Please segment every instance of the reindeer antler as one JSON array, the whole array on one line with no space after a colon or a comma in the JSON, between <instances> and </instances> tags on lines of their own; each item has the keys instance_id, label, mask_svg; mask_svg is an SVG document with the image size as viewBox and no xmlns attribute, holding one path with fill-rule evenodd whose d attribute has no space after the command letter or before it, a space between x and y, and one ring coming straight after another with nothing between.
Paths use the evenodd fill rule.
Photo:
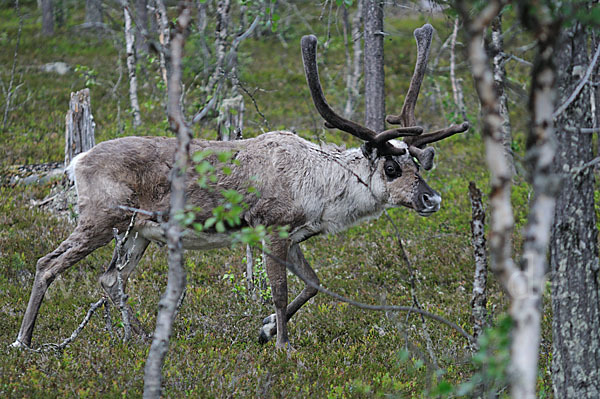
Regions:
<instances>
[{"instance_id":1,"label":"reindeer antler","mask_svg":"<svg viewBox=\"0 0 600 399\"><path fill-rule=\"evenodd\" d=\"M434 148L421 148L427 144L439 141L454 134L466 131L469 127L468 122L451 126L428 134L422 135L423 129L416 125L416 119L414 113L416 103L425 74L433 32L433 28L429 23L424 26L415 30L414 34L417 45L417 59L414 72L410 84L400 115L388 115L385 120L391 124L398 124L402 126L378 133L364 126L344 118L336 113L329 105L326 100L320 82L316 58L317 38L313 35L304 36L301 41L302 54L307 82L316 108L325 121L325 126L329 128L336 128L351 134L367 143L371 147L378 148L381 154L398 155L404 154L405 150L394 147L387 141L401 137L407 137L403 140L408 144L410 154L419 160L422 166L427 170L433 167Z\"/></svg>"},{"instance_id":2,"label":"reindeer antler","mask_svg":"<svg viewBox=\"0 0 600 399\"><path fill-rule=\"evenodd\" d=\"M391 124L399 124L405 126L412 126L417 122L414 113L416 103L420 89L426 70L429 53L433 32L433 28L430 24L426 24L420 28L415 29L414 34L417 45L417 59L414 72L405 99L400 115L388 115L385 120ZM415 137L409 137L404 140L409 146L409 153L420 161L425 170L431 169L433 165L434 150L431 148L421 149L427 144L439 141L452 135L466 131L469 127L469 122L464 122L459 125L455 125L426 134Z\"/></svg>"},{"instance_id":3,"label":"reindeer antler","mask_svg":"<svg viewBox=\"0 0 600 399\"><path fill-rule=\"evenodd\" d=\"M405 126L378 133L366 127L342 117L333 110L326 101L319 78L316 57L317 38L313 35L307 35L302 38L301 43L302 52L305 74L312 98L316 108L325 121L325 126L329 128L335 128L351 134L360 139L367 142L370 146L378 148L381 153L393 155L399 155L405 153L405 150L397 148L388 143L388 141L399 137L420 135L423 131L422 127L414 126Z\"/></svg>"}]
</instances>

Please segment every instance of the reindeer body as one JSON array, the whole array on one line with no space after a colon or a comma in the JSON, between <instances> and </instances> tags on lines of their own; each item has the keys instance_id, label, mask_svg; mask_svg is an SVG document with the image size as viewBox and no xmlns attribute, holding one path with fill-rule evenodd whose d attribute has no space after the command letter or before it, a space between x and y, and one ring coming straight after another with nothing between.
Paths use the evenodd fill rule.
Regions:
<instances>
[{"instance_id":1,"label":"reindeer body","mask_svg":"<svg viewBox=\"0 0 600 399\"><path fill-rule=\"evenodd\" d=\"M249 226L289 226L289 238L271 235L268 249L271 255L266 261L266 269L271 284L275 313L264 319L259 340L264 343L277 333L276 347L288 346L287 321L318 291L308 284L288 306L286 266L275 259L291 262L304 277L314 283L320 282L300 250L299 243L318 234L338 232L367 218L378 216L387 207L407 206L425 217L439 210L442 198L419 176L419 163L427 170L433 166L433 149L423 146L468 129L468 122L427 134L415 124L414 106L425 70L433 28L427 25L414 31L418 49L417 66L400 116L388 116L387 122L403 126L378 133L337 115L326 102L319 80L316 59L316 36L305 36L301 41L306 78L316 107L328 126L345 131L365 141L361 148L345 150L330 145L318 146L291 133L281 131L266 133L255 138L229 142L192 140L190 153L210 150L208 161L216 164L218 152L230 152L236 162L228 175L217 167L216 181L211 189L199 187L195 168L187 168L186 203L198 208L194 217L202 223L212 216L212 210L223 202L221 190L235 190L243 196L244 209L239 226L227 226L233 229ZM121 300L116 279L120 273L125 282L151 241L166 242L162 226L156 215L168 215L171 188L170 177L174 162L176 143L175 138L155 137L127 137L104 142L75 158L68 169L76 184L80 218L74 232L52 252L38 260L32 291L15 346L30 345L35 321L46 290L55 277L96 249L109 243L113 238L113 228L125 232L132 214L121 206L151 211L151 217L141 213L122 246L130 257L121 270L117 270L118 253L116 249L110 264L100 278L101 285L115 303ZM186 229L183 235L183 247L189 249L208 249L231 245L231 229L223 233L207 230L200 233ZM248 190L252 185L260 195ZM403 141L394 140L407 135Z\"/></svg>"},{"instance_id":2,"label":"reindeer body","mask_svg":"<svg viewBox=\"0 0 600 399\"><path fill-rule=\"evenodd\" d=\"M289 226L291 240L297 243L317 234L338 232L367 218L378 216L386 205L389 196L375 165L371 165L359 149L344 150L333 146L318 146L290 132L271 132L255 138L229 142L194 140L190 148L191 152L210 150L216 153L226 151L233 153L238 165L232 165L232 174L217 173L218 180L214 185L216 190L203 190L198 187L198 177L192 167L188 173L186 194L188 204L198 207L197 219L201 222L212 216L211 210L223 201L218 188L233 189L244 195L244 202L249 207L242 215L243 224L237 227L248 225ZM130 213L118 208L122 205L168 215L170 188L169 178L175 150L175 139L162 137L128 137L100 143L91 150L76 157L68 169L77 189L80 214L100 214L121 232L126 228ZM194 243L192 236L184 241L186 249L207 249L231 244L226 235L213 232L200 235ZM139 214L135 229L152 241L166 241L156 230L157 218ZM260 195L247 193L249 186L254 186ZM200 241L211 235L205 245ZM410 188L397 188L408 193Z\"/></svg>"}]
</instances>

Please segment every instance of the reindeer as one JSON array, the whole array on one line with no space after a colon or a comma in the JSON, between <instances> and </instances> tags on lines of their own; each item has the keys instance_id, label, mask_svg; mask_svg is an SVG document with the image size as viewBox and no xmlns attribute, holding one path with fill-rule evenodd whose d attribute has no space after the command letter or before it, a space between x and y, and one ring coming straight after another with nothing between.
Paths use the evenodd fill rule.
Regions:
<instances>
[{"instance_id":1,"label":"reindeer","mask_svg":"<svg viewBox=\"0 0 600 399\"><path fill-rule=\"evenodd\" d=\"M467 130L468 124L455 125L426 135L415 123L414 108L426 68L433 28L428 24L414 31L419 53L415 69L400 116L387 116L388 123L402 126L378 133L336 114L326 102L319 79L316 60L316 36L302 37L301 43L305 74L315 106L329 128L336 128L365 141L361 147L345 150L332 146L320 146L285 131L268 132L255 138L229 142L193 140L190 151L230 152L236 161L229 174L217 173L216 187L243 192L247 208L243 211L241 224L224 232L186 230L182 239L184 249L208 249L232 245L232 231L247 226L289 226L289 236L285 239L273 233L267 248L273 256L266 259L266 268L272 291L275 313L265 318L258 339L262 344L276 335L276 348L289 346L287 322L318 291L309 285L288 305L286 266L276 258L292 263L310 281L318 283L319 279L302 254L299 244L312 236L338 232L369 218L377 217L386 208L404 206L415 210L419 215L428 216L439 210L442 198L419 175L420 166L429 171L433 164L434 150L426 145ZM166 241L163 226L155 215L168 213L170 190L169 176L174 163L175 139L163 137L126 137L104 142L77 156L67 168L78 192L79 221L73 233L53 251L38 260L31 296L14 346L30 346L36 318L46 290L57 276L98 248L113 240L113 228L124 233L131 218L131 211L124 210L123 205L151 211L148 215L140 213L122 245L131 257L121 272L122 280L126 281L151 241L162 243ZM211 216L211 211L223 198L215 191L200 188L193 168L187 168L186 202L202 208L196 217L201 223ZM117 247L113 259L100 278L101 285L113 302L119 304L120 296L117 286ZM248 193L250 183L260 192L260 196Z\"/></svg>"}]
</instances>

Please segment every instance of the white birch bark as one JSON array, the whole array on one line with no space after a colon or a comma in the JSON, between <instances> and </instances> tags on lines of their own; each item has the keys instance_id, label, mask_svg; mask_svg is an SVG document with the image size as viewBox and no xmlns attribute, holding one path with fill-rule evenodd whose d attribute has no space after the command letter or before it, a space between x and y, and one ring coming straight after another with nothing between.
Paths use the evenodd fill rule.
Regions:
<instances>
[{"instance_id":1,"label":"white birch bark","mask_svg":"<svg viewBox=\"0 0 600 399\"><path fill-rule=\"evenodd\" d=\"M457 17L454 22L453 32L450 37L450 77L453 93L453 98L456 106L463 119L463 120L467 120L465 103L464 102L464 97L462 87L460 82L456 76L456 56L455 52L457 35L458 35L459 24L459 20Z\"/></svg>"},{"instance_id":2,"label":"white birch bark","mask_svg":"<svg viewBox=\"0 0 600 399\"><path fill-rule=\"evenodd\" d=\"M186 30L191 18L191 3L187 1L182 3L181 11L177 22L176 33L171 43L170 52L171 65L169 90L168 95L168 116L171 128L177 135L177 148L174 165L171 177L171 200L168 223L166 233L169 252L168 257L169 270L166 290L159 303L156 327L145 368L143 398L160 398L162 379L162 366L167 352L177 305L184 291L186 283L186 273L183 263L183 250L180 237L183 228L178 221L176 215L185 209L185 171L189 163L189 149L191 138L191 132L185 120L180 102L181 94L181 64Z\"/></svg>"},{"instance_id":3,"label":"white birch bark","mask_svg":"<svg viewBox=\"0 0 600 399\"><path fill-rule=\"evenodd\" d=\"M159 39L162 49L159 53L159 62L161 74L167 93L168 91L168 74L167 70L168 68L165 55L165 51L169 48L170 42L170 33L169 28L166 8L162 0L154 0L155 16L159 31Z\"/></svg>"},{"instance_id":4,"label":"white birch bark","mask_svg":"<svg viewBox=\"0 0 600 399\"><path fill-rule=\"evenodd\" d=\"M538 16L526 15L538 40L538 55L533 69L530 109L532 122L528 140L528 159L534 193L525 234L524 252L520 267L516 267L511 254L514 221L510 199L511 177L510 166L504 153L503 133L498 94L495 89L493 73L483 42L484 30L498 14L503 5L503 1L492 1L472 20L464 2L460 1L458 7L467 28L469 58L482 108L482 133L486 149L486 159L491 175L490 211L491 215L490 235L490 252L492 269L509 295L511 305L509 312L513 321L511 348L510 375L511 396L515 399L532 399L536 397L536 388L541 312L540 306L546 267L546 257L555 203L556 180L552 174L551 164L554 154L552 112L554 108L554 72L551 61L554 48L553 35L548 33L559 28L548 20L539 21Z\"/></svg>"},{"instance_id":5,"label":"white birch bark","mask_svg":"<svg viewBox=\"0 0 600 399\"><path fill-rule=\"evenodd\" d=\"M502 119L502 131L505 150L505 155L513 176L516 173L511 145L512 143L512 132L508 108L508 97L505 89L506 83L506 72L505 68L506 56L504 52L504 48L501 16L500 15L492 20L491 27L491 41L490 46L493 68L494 80L499 100L499 112Z\"/></svg>"},{"instance_id":6,"label":"white birch bark","mask_svg":"<svg viewBox=\"0 0 600 399\"><path fill-rule=\"evenodd\" d=\"M362 70L362 31L363 13L362 9L363 5L363 0L356 0L357 8L353 17L351 27L348 20L348 10L344 7L344 30L346 50L346 85L347 97L344 109L344 117L351 119L358 104L360 93L359 82ZM349 32L351 34L352 50L352 56L350 56L350 46L347 36Z\"/></svg>"},{"instance_id":7,"label":"white birch bark","mask_svg":"<svg viewBox=\"0 0 600 399\"><path fill-rule=\"evenodd\" d=\"M129 6L127 1L123 1L123 8L125 24L125 38L126 42L127 64L129 79L129 93L133 119L133 127L136 128L141 125L141 120L140 109L137 94L136 60L135 49L135 37L132 25L132 19L129 10Z\"/></svg>"},{"instance_id":8,"label":"white birch bark","mask_svg":"<svg viewBox=\"0 0 600 399\"><path fill-rule=\"evenodd\" d=\"M475 264L475 269L471 303L473 320L473 341L475 349L478 348L477 340L482 333L486 325L487 311L486 307L487 301L487 263L486 242L484 229L485 227L485 213L482 201L482 194L473 181L469 183L469 198L471 203L472 213L471 229L472 233L472 241Z\"/></svg>"}]
</instances>

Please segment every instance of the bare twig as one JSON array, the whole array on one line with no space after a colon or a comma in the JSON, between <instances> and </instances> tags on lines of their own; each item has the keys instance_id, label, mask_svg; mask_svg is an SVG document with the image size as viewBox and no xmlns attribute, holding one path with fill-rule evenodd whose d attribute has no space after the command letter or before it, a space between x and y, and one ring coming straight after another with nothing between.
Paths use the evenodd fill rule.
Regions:
<instances>
[{"instance_id":1,"label":"bare twig","mask_svg":"<svg viewBox=\"0 0 600 399\"><path fill-rule=\"evenodd\" d=\"M196 113L192 120L192 123L198 123L202 121L208 114L211 110L215 109L218 97L221 90L223 86L223 79L220 79L216 88L212 94L210 99L203 108Z\"/></svg>"},{"instance_id":2,"label":"bare twig","mask_svg":"<svg viewBox=\"0 0 600 399\"><path fill-rule=\"evenodd\" d=\"M31 352L40 353L52 351L61 351L72 342L76 339L86 326L91 318L95 312L100 306L105 305L108 301L104 297L99 300L91 305L86 315L82 321L78 326L72 333L71 335L58 344L50 343L44 344L37 348L31 348L23 344L22 347Z\"/></svg>"},{"instance_id":3,"label":"bare twig","mask_svg":"<svg viewBox=\"0 0 600 399\"><path fill-rule=\"evenodd\" d=\"M101 306L105 304L106 298L102 298L91 305L86 315L82 321L69 337L64 340L59 344L55 346L52 344L45 344L50 348L56 350L61 350L65 348L65 347L76 339L87 324L96 310Z\"/></svg>"},{"instance_id":4,"label":"bare twig","mask_svg":"<svg viewBox=\"0 0 600 399\"><path fill-rule=\"evenodd\" d=\"M123 342L127 342L131 336L131 327L130 316L127 307L127 301L128 297L124 291L124 284L122 276L122 270L130 263L130 254L133 252L135 245L130 248L127 253L123 254L123 247L129 236L134 226L137 214L135 211L131 217L130 222L123 237L119 237L117 229L112 229L116 244L115 252L117 256L116 264L117 274L117 286L119 297L119 301L118 305L121 313L124 327ZM138 233L136 231L136 238Z\"/></svg>"},{"instance_id":5,"label":"bare twig","mask_svg":"<svg viewBox=\"0 0 600 399\"><path fill-rule=\"evenodd\" d=\"M564 130L565 130L572 133L578 133L591 134L600 132L600 127L592 128L581 128L569 127L565 127Z\"/></svg>"},{"instance_id":6,"label":"bare twig","mask_svg":"<svg viewBox=\"0 0 600 399\"><path fill-rule=\"evenodd\" d=\"M124 210L142 214L155 218L157 218L161 222L164 215L164 213L160 211L150 211L132 207L121 205L120 205L116 207L123 210Z\"/></svg>"},{"instance_id":7,"label":"bare twig","mask_svg":"<svg viewBox=\"0 0 600 399\"><path fill-rule=\"evenodd\" d=\"M564 103L553 112L552 117L555 118L563 113L567 108L575 99L578 95L582 89L588 82L600 55L600 43L596 49L595 53L592 60L589 65L582 79L577 85L574 90Z\"/></svg>"},{"instance_id":8,"label":"bare twig","mask_svg":"<svg viewBox=\"0 0 600 399\"><path fill-rule=\"evenodd\" d=\"M16 41L13 59L8 87L5 92L5 107L2 125L2 129L3 131L6 127L9 112L11 109L11 102L13 96L22 85L18 85L14 90L13 87L15 74L21 35L22 31L23 23L23 18L20 11L19 0L16 0L15 5L15 9L17 14L19 18L19 22Z\"/></svg>"},{"instance_id":9,"label":"bare twig","mask_svg":"<svg viewBox=\"0 0 600 399\"><path fill-rule=\"evenodd\" d=\"M520 63L529 67L531 67L534 65L531 62L514 55L515 54L506 54L506 61L511 60L511 59L516 61Z\"/></svg>"},{"instance_id":10,"label":"bare twig","mask_svg":"<svg viewBox=\"0 0 600 399\"><path fill-rule=\"evenodd\" d=\"M256 301L257 297L255 289L253 272L254 270L254 261L252 248L249 244L246 247L246 276L247 290L251 297L253 301Z\"/></svg>"},{"instance_id":11,"label":"bare twig","mask_svg":"<svg viewBox=\"0 0 600 399\"><path fill-rule=\"evenodd\" d=\"M105 299L108 299L105 295L104 300L105 298L104 307L104 311L105 329L113 339L113 330L112 319L110 311L110 301Z\"/></svg>"},{"instance_id":12,"label":"bare twig","mask_svg":"<svg viewBox=\"0 0 600 399\"><path fill-rule=\"evenodd\" d=\"M416 272L405 250L399 230L396 224L387 211L385 209L384 214L393 227L395 233L398 246L403 260L410 273L411 295L414 306L419 309L423 309L416 295ZM426 342L426 348L431 360L433 366L437 369L439 369L439 365L437 359L437 357L433 351L433 345L424 316L421 313L422 330L421 330ZM406 318L410 315L409 311Z\"/></svg>"},{"instance_id":13,"label":"bare twig","mask_svg":"<svg viewBox=\"0 0 600 399\"><path fill-rule=\"evenodd\" d=\"M579 174L587 169L596 165L600 163L600 157L597 157L592 160L578 167L572 169L571 172L571 176L575 176Z\"/></svg>"},{"instance_id":14,"label":"bare twig","mask_svg":"<svg viewBox=\"0 0 600 399\"><path fill-rule=\"evenodd\" d=\"M340 295L323 287L320 285L310 280L300 273L294 264L283 260L276 257L269 252L265 251L266 256L287 267L287 269L303 281L307 285L317 290L342 302L344 302L361 309L377 311L411 312L419 314L440 322L455 330L469 342L474 338L458 325L448 320L443 317L415 307L409 306L398 306L376 305L372 305L356 301Z\"/></svg>"},{"instance_id":15,"label":"bare twig","mask_svg":"<svg viewBox=\"0 0 600 399\"><path fill-rule=\"evenodd\" d=\"M459 24L459 19L455 18L453 30L452 34L450 38L450 76L452 87L454 101L463 119L463 120L467 120L466 111L464 100L463 92L459 82L456 77L456 69L455 54L456 40L458 32Z\"/></svg>"},{"instance_id":16,"label":"bare twig","mask_svg":"<svg viewBox=\"0 0 600 399\"><path fill-rule=\"evenodd\" d=\"M253 94L249 92L239 79L236 79L236 85L241 88L244 93L249 96L258 114L263 118L263 122L265 125L267 129L271 129L268 121L266 117L261 111L255 98Z\"/></svg>"}]
</instances>

